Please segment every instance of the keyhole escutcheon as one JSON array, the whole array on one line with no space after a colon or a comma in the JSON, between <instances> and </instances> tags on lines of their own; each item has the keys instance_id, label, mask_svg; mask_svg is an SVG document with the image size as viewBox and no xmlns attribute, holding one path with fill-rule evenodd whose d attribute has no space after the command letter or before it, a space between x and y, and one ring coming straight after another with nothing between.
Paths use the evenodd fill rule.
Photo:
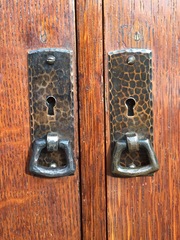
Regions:
<instances>
[{"instance_id":1,"label":"keyhole escutcheon","mask_svg":"<svg viewBox=\"0 0 180 240\"><path fill-rule=\"evenodd\" d=\"M52 96L48 96L46 99L46 104L48 108L48 115L53 116L54 114L54 108L56 104L56 98Z\"/></svg>"},{"instance_id":2,"label":"keyhole escutcheon","mask_svg":"<svg viewBox=\"0 0 180 240\"><path fill-rule=\"evenodd\" d=\"M127 99L125 103L128 110L128 116L132 117L133 115L134 117L134 108L136 103L135 99L130 97L130 98Z\"/></svg>"}]
</instances>

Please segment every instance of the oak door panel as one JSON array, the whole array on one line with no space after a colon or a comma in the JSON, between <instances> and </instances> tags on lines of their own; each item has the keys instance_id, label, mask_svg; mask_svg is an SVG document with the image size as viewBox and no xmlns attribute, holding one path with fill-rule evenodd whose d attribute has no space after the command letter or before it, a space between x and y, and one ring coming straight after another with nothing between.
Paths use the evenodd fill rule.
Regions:
<instances>
[{"instance_id":1,"label":"oak door panel","mask_svg":"<svg viewBox=\"0 0 180 240\"><path fill-rule=\"evenodd\" d=\"M58 1L42 0L27 1L23 0L17 1L8 1L2 0L0 6L1 15L0 28L1 32L0 37L0 97L1 95L0 114L0 177L0 238L4 240L16 239L80 239L80 213L79 188L78 153L77 110L77 99L75 99L75 135L76 142L74 153L76 165L76 171L74 176L52 179L36 177L29 174L28 167L31 151L29 102L28 81L27 54L29 50L52 47L63 48L73 51L74 82L75 83L74 92L75 98L77 94L76 83L76 57L75 34L75 8L73 0Z\"/></svg>"},{"instance_id":2,"label":"oak door panel","mask_svg":"<svg viewBox=\"0 0 180 240\"><path fill-rule=\"evenodd\" d=\"M106 191L105 156L105 137L104 130L105 126L104 115L104 89L103 66L103 32L102 9L102 0L90 0L92 1L76 0L77 20L77 36L78 58L78 72L79 112L80 122L79 126L80 130L80 150L81 182L82 204L82 236L84 240L95 240L106 239Z\"/></svg>"},{"instance_id":3,"label":"oak door panel","mask_svg":"<svg viewBox=\"0 0 180 240\"><path fill-rule=\"evenodd\" d=\"M172 0L170 1L161 0L157 1L115 0L104 0L104 25L105 47L106 103L107 101L106 122L107 188L107 203L108 239L128 239L139 240L180 239L180 233L179 229L180 219L179 217L180 211L179 203L180 199L179 184L180 186L179 161L179 132L180 128L179 111L179 67L180 59L179 55L180 19L180 2ZM153 76L153 98L154 102L153 106L154 116L154 147L160 166L160 170L151 177L127 178L115 178L111 175L110 166L110 138L109 115L108 60L108 52L116 50L126 49L127 48L146 48L152 50Z\"/></svg>"}]
</instances>

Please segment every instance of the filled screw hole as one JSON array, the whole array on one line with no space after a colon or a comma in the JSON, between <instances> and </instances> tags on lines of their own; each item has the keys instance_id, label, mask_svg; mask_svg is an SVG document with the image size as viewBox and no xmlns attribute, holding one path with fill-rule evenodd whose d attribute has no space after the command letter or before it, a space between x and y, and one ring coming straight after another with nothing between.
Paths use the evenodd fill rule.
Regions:
<instances>
[{"instance_id":1,"label":"filled screw hole","mask_svg":"<svg viewBox=\"0 0 180 240\"><path fill-rule=\"evenodd\" d=\"M128 111L128 116L131 116L129 117L134 116L134 107L136 103L135 99L131 98L129 98L125 101L127 102L125 103L127 107Z\"/></svg>"},{"instance_id":2,"label":"filled screw hole","mask_svg":"<svg viewBox=\"0 0 180 240\"><path fill-rule=\"evenodd\" d=\"M56 104L56 98L52 96L48 96L46 100L46 104L48 108L48 115L49 115L53 116L54 114L54 108Z\"/></svg>"}]
</instances>

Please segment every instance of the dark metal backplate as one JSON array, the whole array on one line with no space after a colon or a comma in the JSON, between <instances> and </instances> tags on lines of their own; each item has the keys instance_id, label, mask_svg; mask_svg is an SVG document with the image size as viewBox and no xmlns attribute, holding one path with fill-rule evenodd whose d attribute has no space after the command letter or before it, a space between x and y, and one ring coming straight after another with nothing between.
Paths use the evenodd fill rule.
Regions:
<instances>
[{"instance_id":1,"label":"dark metal backplate","mask_svg":"<svg viewBox=\"0 0 180 240\"><path fill-rule=\"evenodd\" d=\"M112 150L114 142L124 138L125 133L130 132L136 132L140 139L144 139L148 138L152 144L153 138L153 123L152 100L152 54L150 50L144 49L127 49L123 50L110 52L108 55L109 59L109 78L110 100L110 116L111 134ZM148 158L145 152L142 150L139 152L135 152L130 154L126 152L122 155L120 164L123 166L128 166L133 163L137 166L142 166L148 164ZM133 99L135 103L133 116L128 116L128 112L127 99ZM130 56L134 56L134 63L128 64L128 59Z\"/></svg>"},{"instance_id":2,"label":"dark metal backplate","mask_svg":"<svg viewBox=\"0 0 180 240\"><path fill-rule=\"evenodd\" d=\"M30 93L31 124L31 128L32 140L38 139L45 135L49 132L58 132L62 138L70 140L73 147L74 137L74 115L73 108L74 104L73 87L72 55L72 51L61 49L54 49L43 49L31 51L28 54L28 61ZM63 164L65 154L61 151L58 153L42 153L39 162L45 166L49 166L50 163L55 162L58 166ZM49 108L47 102L48 97L53 97L55 100L55 105L53 108L53 115L48 115ZM48 58L49 56L56 61L48 63Z\"/></svg>"}]
</instances>

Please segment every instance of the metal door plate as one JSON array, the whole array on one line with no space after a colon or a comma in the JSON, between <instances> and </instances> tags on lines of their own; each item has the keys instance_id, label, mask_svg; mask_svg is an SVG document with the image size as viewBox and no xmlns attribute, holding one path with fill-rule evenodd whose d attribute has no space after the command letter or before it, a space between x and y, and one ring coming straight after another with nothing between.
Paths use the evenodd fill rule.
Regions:
<instances>
[{"instance_id":1,"label":"metal door plate","mask_svg":"<svg viewBox=\"0 0 180 240\"><path fill-rule=\"evenodd\" d=\"M31 124L31 133L33 141L40 138L50 132L58 132L61 139L68 139L71 143L73 148L74 136L74 115L73 108L74 104L73 87L72 55L72 51L61 49L48 48L50 49L43 49L31 51L28 54L29 77L30 93ZM61 150L61 154L54 152L48 153L48 158L45 151L42 151L39 161L41 165L45 166L49 166L54 163L58 166L63 166L65 158L65 153Z\"/></svg>"},{"instance_id":2,"label":"metal door plate","mask_svg":"<svg viewBox=\"0 0 180 240\"><path fill-rule=\"evenodd\" d=\"M152 99L152 54L151 50L143 49L127 49L123 50L115 51L109 53L109 68L110 102L110 120L112 149L115 142L119 141L125 138L126 133L131 132L136 132L140 140L143 139L149 139L153 144L153 122ZM126 152L121 156L121 160L120 164L125 167L133 164L134 166L138 167L143 166L148 164L148 159L146 151L142 150L140 152L136 151L131 153ZM135 104L133 109L132 106L133 104Z\"/></svg>"}]
</instances>

